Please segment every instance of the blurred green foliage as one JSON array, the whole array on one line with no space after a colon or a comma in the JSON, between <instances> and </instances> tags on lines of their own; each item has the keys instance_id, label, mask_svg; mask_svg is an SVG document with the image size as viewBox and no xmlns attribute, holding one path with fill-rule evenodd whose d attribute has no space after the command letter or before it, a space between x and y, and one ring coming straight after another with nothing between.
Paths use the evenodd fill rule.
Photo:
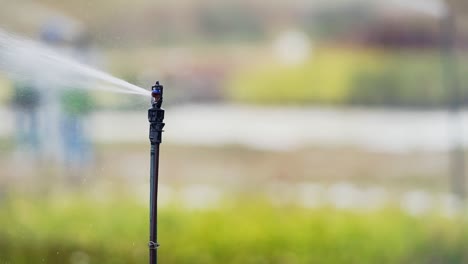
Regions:
<instances>
[{"instance_id":1,"label":"blurred green foliage","mask_svg":"<svg viewBox=\"0 0 468 264\"><path fill-rule=\"evenodd\" d=\"M311 59L302 64L292 66L282 65L277 62L272 62L268 65L253 67L240 72L231 81L229 87L229 95L234 101L265 104L294 104L298 105L311 103L328 104L398 106L419 107L440 107L446 104L448 96L444 83L445 79L440 56L437 52L419 51L386 52L382 51L334 49L317 49ZM467 62L460 60L460 76L462 85L468 82ZM468 97L465 91L461 99L464 103L468 102Z\"/></svg>"},{"instance_id":2,"label":"blurred green foliage","mask_svg":"<svg viewBox=\"0 0 468 264\"><path fill-rule=\"evenodd\" d=\"M288 65L282 65L277 62L266 65L256 69L248 69L239 73L238 77L233 79L230 88L231 96L236 100L254 103L265 103L269 104L284 103L300 104L313 103L343 103L353 78L353 72L355 68L361 67L359 58L350 52L343 51L336 51L330 52L318 50L314 55L314 59L308 61L303 64L290 66Z\"/></svg>"},{"instance_id":3,"label":"blurred green foliage","mask_svg":"<svg viewBox=\"0 0 468 264\"><path fill-rule=\"evenodd\" d=\"M357 213L324 208L307 210L296 207L274 207L265 202L248 199L234 203L226 202L222 209L198 211L185 210L175 205L163 209L160 214L160 263L205 263L360 263L462 263L463 244L468 242L459 222L431 215L421 218L414 218L390 208L379 211ZM0 263L114 263L145 263L147 259L147 208L129 200L98 201L90 199L62 197L48 201L16 199L4 202L0 209Z\"/></svg>"},{"instance_id":4,"label":"blurred green foliage","mask_svg":"<svg viewBox=\"0 0 468 264\"><path fill-rule=\"evenodd\" d=\"M410 106L431 107L442 106L447 103L448 93L443 87L444 79L441 58L435 56L438 54L417 54L409 53L398 54L394 56L383 56L380 60L380 68L368 70L366 69L361 69L356 72L348 98L348 103L367 105Z\"/></svg>"},{"instance_id":5,"label":"blurred green foliage","mask_svg":"<svg viewBox=\"0 0 468 264\"><path fill-rule=\"evenodd\" d=\"M93 109L94 105L93 100L91 96L88 91L80 89L69 89L63 91L61 95L61 102L62 110L67 114L71 116L81 116L89 113Z\"/></svg>"}]
</instances>

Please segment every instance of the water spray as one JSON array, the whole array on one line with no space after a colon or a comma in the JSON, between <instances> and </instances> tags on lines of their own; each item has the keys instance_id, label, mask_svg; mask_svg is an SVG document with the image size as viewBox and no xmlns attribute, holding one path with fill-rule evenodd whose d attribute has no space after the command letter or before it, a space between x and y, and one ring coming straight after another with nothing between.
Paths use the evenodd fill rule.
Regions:
<instances>
[{"instance_id":1,"label":"water spray","mask_svg":"<svg viewBox=\"0 0 468 264\"><path fill-rule=\"evenodd\" d=\"M148 111L148 119L150 124L149 137L151 145L150 176L150 240L148 245L149 247L149 264L157 264L157 249L159 245L157 241L157 211L158 207L157 202L158 195L159 159L159 148L162 141L162 134L165 123L163 122L164 118L164 111L161 107L163 100L163 87L158 80L154 86L152 86L151 99L152 106Z\"/></svg>"},{"instance_id":2,"label":"water spray","mask_svg":"<svg viewBox=\"0 0 468 264\"><path fill-rule=\"evenodd\" d=\"M15 80L33 83L39 83L48 90L59 89L65 89L70 87L81 88L98 89L113 92L135 94L145 96L151 95L147 90L115 77L105 72L82 63L66 54L62 53L51 47L39 42L11 33L0 28L0 72L4 72L10 77Z\"/></svg>"}]
</instances>

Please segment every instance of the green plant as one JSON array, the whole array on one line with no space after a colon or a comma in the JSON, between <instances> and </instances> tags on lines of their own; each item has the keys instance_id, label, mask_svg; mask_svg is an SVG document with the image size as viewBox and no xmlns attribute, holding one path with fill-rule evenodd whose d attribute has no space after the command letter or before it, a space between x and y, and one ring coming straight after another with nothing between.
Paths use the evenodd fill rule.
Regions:
<instances>
[{"instance_id":1,"label":"green plant","mask_svg":"<svg viewBox=\"0 0 468 264\"><path fill-rule=\"evenodd\" d=\"M262 201L262 197L247 197L234 202L225 202L223 208L201 211L186 210L174 203L160 212L160 259L162 263L310 263L426 263L460 263L464 252L465 234L458 222L431 215L421 218L413 218L395 209L390 208L368 212L343 211L327 208L307 210L296 206L276 207ZM90 263L144 263L147 257L147 208L129 199L118 199L108 202L97 202L90 199L63 197L53 200L36 200L10 199L0 209L0 243L0 263L79 263L80 258Z\"/></svg>"}]
</instances>

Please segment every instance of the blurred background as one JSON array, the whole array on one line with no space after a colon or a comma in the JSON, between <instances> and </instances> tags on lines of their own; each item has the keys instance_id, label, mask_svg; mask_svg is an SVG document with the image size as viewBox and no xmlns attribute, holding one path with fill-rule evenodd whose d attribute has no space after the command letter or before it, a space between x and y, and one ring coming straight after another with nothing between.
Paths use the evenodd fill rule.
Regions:
<instances>
[{"instance_id":1,"label":"blurred background","mask_svg":"<svg viewBox=\"0 0 468 264\"><path fill-rule=\"evenodd\" d=\"M468 263L468 233L466 219L466 159L464 151L468 143L468 90L468 5L465 0L438 1L432 0L342 0L238 1L182 0L164 2L145 0L55 1L0 0L0 259L0 263L147 263L149 184L148 96L112 92L118 88L98 89L97 79L110 79L71 62L84 63L148 90L158 79L165 87L166 126L161 149L159 236L159 258L162 263Z\"/></svg>"}]
</instances>

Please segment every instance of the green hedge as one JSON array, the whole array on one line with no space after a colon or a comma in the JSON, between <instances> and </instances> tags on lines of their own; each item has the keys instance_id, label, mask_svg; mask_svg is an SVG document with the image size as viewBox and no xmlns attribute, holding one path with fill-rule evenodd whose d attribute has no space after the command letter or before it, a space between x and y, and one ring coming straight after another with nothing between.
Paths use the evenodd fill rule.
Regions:
<instances>
[{"instance_id":1,"label":"green hedge","mask_svg":"<svg viewBox=\"0 0 468 264\"><path fill-rule=\"evenodd\" d=\"M285 66L273 61L266 65L257 65L243 71L238 72L228 84L229 97L233 100L239 102L259 104L293 104L297 105L314 104L349 105L413 106L422 107L437 107L444 106L447 102L447 94L443 79L441 58L437 52L421 51L391 52L358 50L318 49L310 60L300 65L292 66ZM459 58L462 90L468 83L468 60ZM465 91L460 98L464 103L468 102L468 95Z\"/></svg>"},{"instance_id":2,"label":"green hedge","mask_svg":"<svg viewBox=\"0 0 468 264\"><path fill-rule=\"evenodd\" d=\"M274 207L264 202L254 202L247 198L244 202L226 203L223 208L209 211L194 211L184 210L174 205L160 212L160 262L165 264L256 263L349 263L385 263L461 263L467 239L458 221L445 219L433 215L419 218L414 218L390 208L381 211L356 213L325 208L310 210L294 207ZM0 213L0 263L28 264L33 263L100 263L147 263L147 210L145 206L122 200L99 202L83 199L63 199L53 201L13 200L1 205Z\"/></svg>"}]
</instances>

